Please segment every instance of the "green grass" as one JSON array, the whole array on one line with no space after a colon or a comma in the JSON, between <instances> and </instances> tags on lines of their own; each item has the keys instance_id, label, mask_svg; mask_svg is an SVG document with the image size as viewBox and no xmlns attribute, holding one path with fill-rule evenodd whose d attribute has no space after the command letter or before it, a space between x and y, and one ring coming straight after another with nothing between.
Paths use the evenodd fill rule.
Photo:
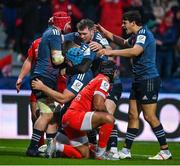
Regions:
<instances>
[{"instance_id":1,"label":"green grass","mask_svg":"<svg viewBox=\"0 0 180 166\"><path fill-rule=\"evenodd\" d=\"M47 159L45 158L34 158L25 156L25 152L29 142L28 140L10 140L0 139L0 165L179 165L180 163L180 143L169 143L169 146L173 156L173 160L161 161L151 161L146 158L150 155L155 155L159 150L159 148L158 143L150 142L136 142L133 144L132 155L133 158L131 160L105 161L99 161L91 159L87 160L70 159L60 158ZM119 145L122 145L121 141Z\"/></svg>"}]
</instances>

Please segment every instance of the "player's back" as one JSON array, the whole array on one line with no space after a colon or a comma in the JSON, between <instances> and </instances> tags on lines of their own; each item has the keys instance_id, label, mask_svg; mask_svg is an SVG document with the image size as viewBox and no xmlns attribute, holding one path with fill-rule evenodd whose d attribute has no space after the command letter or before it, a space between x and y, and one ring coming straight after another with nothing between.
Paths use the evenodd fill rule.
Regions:
<instances>
[{"instance_id":1,"label":"player's back","mask_svg":"<svg viewBox=\"0 0 180 166\"><path fill-rule=\"evenodd\" d=\"M37 61L37 64L35 65L34 74L42 76L46 78L48 78L54 81L56 81L57 77L59 73L59 68L52 63L51 51L53 50L57 50L60 51L61 49L61 35L60 31L59 31L55 28L51 26L44 32L42 37L41 42L39 45Z\"/></svg>"}]
</instances>

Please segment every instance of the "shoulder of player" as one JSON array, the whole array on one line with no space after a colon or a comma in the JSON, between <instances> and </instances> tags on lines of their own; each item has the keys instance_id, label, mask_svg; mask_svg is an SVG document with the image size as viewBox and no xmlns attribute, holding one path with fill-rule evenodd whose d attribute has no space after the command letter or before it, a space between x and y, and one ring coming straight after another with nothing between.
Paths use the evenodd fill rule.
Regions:
<instances>
[{"instance_id":1,"label":"shoulder of player","mask_svg":"<svg viewBox=\"0 0 180 166\"><path fill-rule=\"evenodd\" d=\"M48 36L57 36L55 35L60 36L61 35L61 31L60 31L54 27L52 26L51 26L43 33L43 37Z\"/></svg>"},{"instance_id":2,"label":"shoulder of player","mask_svg":"<svg viewBox=\"0 0 180 166\"><path fill-rule=\"evenodd\" d=\"M102 35L98 32L95 32L94 35L93 41L97 41L98 40L99 41L103 39Z\"/></svg>"},{"instance_id":3,"label":"shoulder of player","mask_svg":"<svg viewBox=\"0 0 180 166\"><path fill-rule=\"evenodd\" d=\"M36 38L38 39L34 40L31 46L36 48L39 44L41 42L41 38Z\"/></svg>"},{"instance_id":4,"label":"shoulder of player","mask_svg":"<svg viewBox=\"0 0 180 166\"><path fill-rule=\"evenodd\" d=\"M100 73L101 74L96 75L98 76L96 77L99 82L105 81L109 83L109 82L106 76Z\"/></svg>"}]
</instances>

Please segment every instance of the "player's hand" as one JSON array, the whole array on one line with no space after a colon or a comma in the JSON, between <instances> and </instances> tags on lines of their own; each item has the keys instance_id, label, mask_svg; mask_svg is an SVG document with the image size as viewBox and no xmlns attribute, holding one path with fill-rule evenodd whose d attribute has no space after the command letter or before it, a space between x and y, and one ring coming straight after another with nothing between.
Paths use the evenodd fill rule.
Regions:
<instances>
[{"instance_id":1,"label":"player's hand","mask_svg":"<svg viewBox=\"0 0 180 166\"><path fill-rule=\"evenodd\" d=\"M111 54L111 50L107 49L102 49L97 52L97 56L100 56L105 55L110 56Z\"/></svg>"},{"instance_id":2,"label":"player's hand","mask_svg":"<svg viewBox=\"0 0 180 166\"><path fill-rule=\"evenodd\" d=\"M95 27L98 31L104 34L107 30L100 25L101 24L96 24Z\"/></svg>"},{"instance_id":3,"label":"player's hand","mask_svg":"<svg viewBox=\"0 0 180 166\"><path fill-rule=\"evenodd\" d=\"M37 79L35 80L33 80L31 84L33 89L40 90L42 90L44 86L43 82L41 80Z\"/></svg>"},{"instance_id":4,"label":"player's hand","mask_svg":"<svg viewBox=\"0 0 180 166\"><path fill-rule=\"evenodd\" d=\"M160 46L163 45L162 41L157 39L156 42L156 44Z\"/></svg>"},{"instance_id":5,"label":"player's hand","mask_svg":"<svg viewBox=\"0 0 180 166\"><path fill-rule=\"evenodd\" d=\"M16 82L16 88L18 94L20 91L20 90L22 83L22 79L18 78L18 80Z\"/></svg>"},{"instance_id":6,"label":"player's hand","mask_svg":"<svg viewBox=\"0 0 180 166\"><path fill-rule=\"evenodd\" d=\"M89 45L90 49L95 52L101 49L102 49L102 45L94 41L91 41Z\"/></svg>"}]
</instances>

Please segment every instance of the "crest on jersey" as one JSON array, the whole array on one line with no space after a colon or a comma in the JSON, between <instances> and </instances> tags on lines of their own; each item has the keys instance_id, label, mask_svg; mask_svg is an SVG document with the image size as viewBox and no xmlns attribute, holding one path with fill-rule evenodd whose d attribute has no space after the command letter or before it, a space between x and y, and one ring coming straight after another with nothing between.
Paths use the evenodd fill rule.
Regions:
<instances>
[{"instance_id":1,"label":"crest on jersey","mask_svg":"<svg viewBox=\"0 0 180 166\"><path fill-rule=\"evenodd\" d=\"M78 80L75 80L72 86L70 87L77 92L79 92L81 89L83 85L83 83Z\"/></svg>"},{"instance_id":2,"label":"crest on jersey","mask_svg":"<svg viewBox=\"0 0 180 166\"><path fill-rule=\"evenodd\" d=\"M109 90L109 86L110 86L108 82L104 80L103 80L101 84L100 89L101 89L106 92Z\"/></svg>"},{"instance_id":3,"label":"crest on jersey","mask_svg":"<svg viewBox=\"0 0 180 166\"><path fill-rule=\"evenodd\" d=\"M146 36L144 35L138 35L137 38L136 43L140 43L144 44L146 39Z\"/></svg>"}]
</instances>

